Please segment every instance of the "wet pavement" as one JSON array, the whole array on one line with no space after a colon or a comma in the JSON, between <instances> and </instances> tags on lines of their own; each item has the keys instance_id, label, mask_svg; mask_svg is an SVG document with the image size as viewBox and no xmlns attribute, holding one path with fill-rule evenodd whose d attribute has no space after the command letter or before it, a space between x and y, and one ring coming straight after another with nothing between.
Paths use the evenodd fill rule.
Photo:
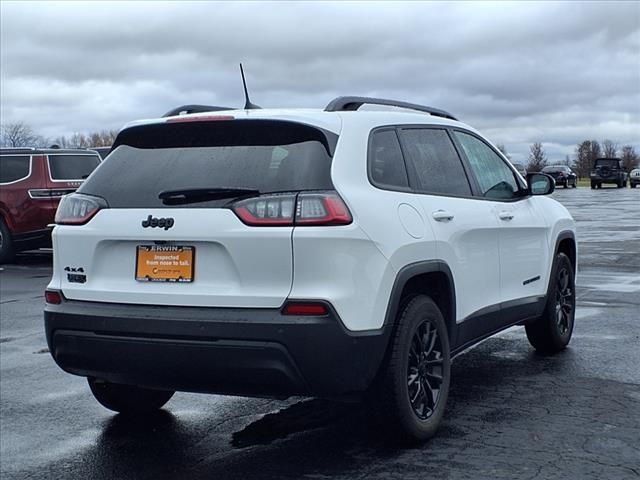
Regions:
<instances>
[{"instance_id":1,"label":"wet pavement","mask_svg":"<svg viewBox=\"0 0 640 480\"><path fill-rule=\"evenodd\" d=\"M528 344L522 328L513 328L459 356L453 364L451 393L444 421L436 438L416 448L397 448L378 431L362 406L299 398L282 401L177 393L162 412L147 418L129 419L105 410L92 398L85 380L62 372L47 353L42 324L42 294L51 272L50 253L21 255L16 264L4 265L0 275L0 478L109 479L239 479L316 478L419 479L616 479L640 477L640 231L640 190L559 189L553 196L568 207L578 222L579 244L578 308L574 335L568 350L550 358L536 354Z\"/></svg>"}]
</instances>

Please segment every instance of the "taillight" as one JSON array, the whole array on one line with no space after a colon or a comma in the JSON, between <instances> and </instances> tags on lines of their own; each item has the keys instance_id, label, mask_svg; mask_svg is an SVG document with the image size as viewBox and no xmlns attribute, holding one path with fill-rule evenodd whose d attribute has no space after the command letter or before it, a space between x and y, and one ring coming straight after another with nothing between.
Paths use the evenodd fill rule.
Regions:
<instances>
[{"instance_id":1,"label":"taillight","mask_svg":"<svg viewBox=\"0 0 640 480\"><path fill-rule=\"evenodd\" d=\"M296 225L343 225L350 224L352 220L349 210L340 197L334 192L326 193L303 193L298 196L295 221Z\"/></svg>"},{"instance_id":2,"label":"taillight","mask_svg":"<svg viewBox=\"0 0 640 480\"><path fill-rule=\"evenodd\" d=\"M286 194L284 195L265 195L240 201L234 204L232 208L236 214L245 224L255 226L289 226L293 225L296 194Z\"/></svg>"},{"instance_id":3,"label":"taillight","mask_svg":"<svg viewBox=\"0 0 640 480\"><path fill-rule=\"evenodd\" d=\"M75 193L63 197L57 209L55 217L55 223L65 225L81 225L86 223L100 210L108 207L106 201L101 198L82 194Z\"/></svg>"},{"instance_id":4,"label":"taillight","mask_svg":"<svg viewBox=\"0 0 640 480\"><path fill-rule=\"evenodd\" d=\"M312 193L266 195L243 200L233 204L232 209L245 224L253 226L319 226L344 225L352 223L352 217L346 205L336 192L316 192Z\"/></svg>"},{"instance_id":5,"label":"taillight","mask_svg":"<svg viewBox=\"0 0 640 480\"><path fill-rule=\"evenodd\" d=\"M28 190L29 196L33 199L43 199L60 198L68 194L72 193L77 189L74 188L70 189L32 189Z\"/></svg>"}]
</instances>

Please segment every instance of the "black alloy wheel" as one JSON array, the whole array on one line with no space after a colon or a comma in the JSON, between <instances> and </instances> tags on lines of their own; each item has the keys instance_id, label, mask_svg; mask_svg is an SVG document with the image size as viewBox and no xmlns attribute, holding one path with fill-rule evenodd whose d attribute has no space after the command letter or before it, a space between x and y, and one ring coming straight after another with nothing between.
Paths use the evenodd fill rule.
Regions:
<instances>
[{"instance_id":1,"label":"black alloy wheel","mask_svg":"<svg viewBox=\"0 0 640 480\"><path fill-rule=\"evenodd\" d=\"M420 294L403 300L399 311L387 354L386 362L370 390L370 405L373 409L373 417L383 428L388 438L394 443L413 443L426 440L435 434L444 415L450 382L450 369L451 363L449 345L448 332L442 312L433 299L425 295Z\"/></svg>"},{"instance_id":2,"label":"black alloy wheel","mask_svg":"<svg viewBox=\"0 0 640 480\"><path fill-rule=\"evenodd\" d=\"M555 313L556 311L556 321L560 335L565 335L569 329L573 320L573 316L575 307L575 293L572 284L570 274L566 266L558 271L557 276Z\"/></svg>"},{"instance_id":3,"label":"black alloy wheel","mask_svg":"<svg viewBox=\"0 0 640 480\"><path fill-rule=\"evenodd\" d=\"M443 364L442 345L439 338L437 328L427 319L415 329L412 339L408 357L407 380L408 397L414 412L422 420L428 419L434 412L440 397L440 393L443 380Z\"/></svg>"},{"instance_id":4,"label":"black alloy wheel","mask_svg":"<svg viewBox=\"0 0 640 480\"><path fill-rule=\"evenodd\" d=\"M15 253L15 248L14 250L11 234L5 223L3 218L0 218L0 263L8 263L12 261L14 257Z\"/></svg>"},{"instance_id":5,"label":"black alloy wheel","mask_svg":"<svg viewBox=\"0 0 640 480\"><path fill-rule=\"evenodd\" d=\"M124 414L144 414L159 410L169 401L174 394L174 391L170 391L150 389L132 385L117 384L98 379L90 376L87 380L91 391L97 401L106 408Z\"/></svg>"},{"instance_id":6,"label":"black alloy wheel","mask_svg":"<svg viewBox=\"0 0 640 480\"><path fill-rule=\"evenodd\" d=\"M544 311L540 317L525 325L526 335L531 345L538 351L544 353L555 353L565 349L571 338L575 321L575 277L572 262L566 254L560 252L556 254L552 270L547 295L547 300Z\"/></svg>"}]
</instances>

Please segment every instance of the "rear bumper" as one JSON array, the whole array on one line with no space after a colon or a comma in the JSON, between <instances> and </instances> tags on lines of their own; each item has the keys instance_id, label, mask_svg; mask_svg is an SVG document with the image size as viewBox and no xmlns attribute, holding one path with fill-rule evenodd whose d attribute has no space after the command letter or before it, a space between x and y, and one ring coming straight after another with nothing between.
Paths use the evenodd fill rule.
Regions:
<instances>
[{"instance_id":1,"label":"rear bumper","mask_svg":"<svg viewBox=\"0 0 640 480\"><path fill-rule=\"evenodd\" d=\"M98 377L112 382L175 390L255 396L276 397L295 395L338 397L362 392L371 384L384 357L388 336L388 330L355 333L345 330L334 310L325 316L283 316L279 309L242 309L187 307L162 307L74 301L67 301L59 305L47 305L44 313L47 341L53 358L62 369L76 375Z\"/></svg>"},{"instance_id":2,"label":"rear bumper","mask_svg":"<svg viewBox=\"0 0 640 480\"><path fill-rule=\"evenodd\" d=\"M591 182L606 184L616 184L620 183L624 181L623 179L617 176L613 177L604 177L597 175L591 175L590 178Z\"/></svg>"},{"instance_id":3,"label":"rear bumper","mask_svg":"<svg viewBox=\"0 0 640 480\"><path fill-rule=\"evenodd\" d=\"M21 250L33 249L52 246L51 236L52 228L47 228L45 229L16 234L12 234L12 240L16 246Z\"/></svg>"}]
</instances>

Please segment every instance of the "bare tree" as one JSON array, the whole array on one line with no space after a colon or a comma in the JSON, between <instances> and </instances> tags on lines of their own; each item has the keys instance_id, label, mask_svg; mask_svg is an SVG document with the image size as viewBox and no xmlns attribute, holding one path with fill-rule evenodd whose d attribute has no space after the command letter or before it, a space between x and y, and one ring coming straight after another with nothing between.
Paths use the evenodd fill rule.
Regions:
<instances>
[{"instance_id":1,"label":"bare tree","mask_svg":"<svg viewBox=\"0 0 640 480\"><path fill-rule=\"evenodd\" d=\"M511 155L509 154L508 153L504 144L497 144L496 147L507 159L511 160Z\"/></svg>"},{"instance_id":2,"label":"bare tree","mask_svg":"<svg viewBox=\"0 0 640 480\"><path fill-rule=\"evenodd\" d=\"M86 148L90 146L90 140L88 136L82 133L74 132L68 140L68 148Z\"/></svg>"},{"instance_id":3,"label":"bare tree","mask_svg":"<svg viewBox=\"0 0 640 480\"><path fill-rule=\"evenodd\" d=\"M617 158L618 145L612 141L607 139L602 142L602 152L604 157L609 158Z\"/></svg>"},{"instance_id":4,"label":"bare tree","mask_svg":"<svg viewBox=\"0 0 640 480\"><path fill-rule=\"evenodd\" d=\"M640 166L640 157L635 151L634 147L630 145L626 145L622 147L621 156L623 162L624 170L629 171Z\"/></svg>"},{"instance_id":5,"label":"bare tree","mask_svg":"<svg viewBox=\"0 0 640 480\"><path fill-rule=\"evenodd\" d=\"M547 157L545 153L541 142L536 142L531 145L530 150L528 161L526 168L527 172L538 172L544 168L547 164Z\"/></svg>"},{"instance_id":6,"label":"bare tree","mask_svg":"<svg viewBox=\"0 0 640 480\"><path fill-rule=\"evenodd\" d=\"M570 157L568 154L565 156L564 165L569 166L571 166L571 162Z\"/></svg>"},{"instance_id":7,"label":"bare tree","mask_svg":"<svg viewBox=\"0 0 640 480\"><path fill-rule=\"evenodd\" d=\"M586 140L577 145L576 150L576 159L574 164L574 168L579 178L585 178L589 176L589 174L595 163L595 159L601 157L601 148L599 143L595 140Z\"/></svg>"},{"instance_id":8,"label":"bare tree","mask_svg":"<svg viewBox=\"0 0 640 480\"><path fill-rule=\"evenodd\" d=\"M42 137L38 136L32 129L32 128L23 122L12 123L2 124L1 129L1 142L3 146L10 147L29 147L36 146L42 141Z\"/></svg>"},{"instance_id":9,"label":"bare tree","mask_svg":"<svg viewBox=\"0 0 640 480\"><path fill-rule=\"evenodd\" d=\"M60 136L55 139L54 143L63 148L79 148L102 147L107 147L112 145L117 137L118 131L114 130L103 130L98 132L93 132L86 134L76 132L69 137L65 136Z\"/></svg>"}]
</instances>

